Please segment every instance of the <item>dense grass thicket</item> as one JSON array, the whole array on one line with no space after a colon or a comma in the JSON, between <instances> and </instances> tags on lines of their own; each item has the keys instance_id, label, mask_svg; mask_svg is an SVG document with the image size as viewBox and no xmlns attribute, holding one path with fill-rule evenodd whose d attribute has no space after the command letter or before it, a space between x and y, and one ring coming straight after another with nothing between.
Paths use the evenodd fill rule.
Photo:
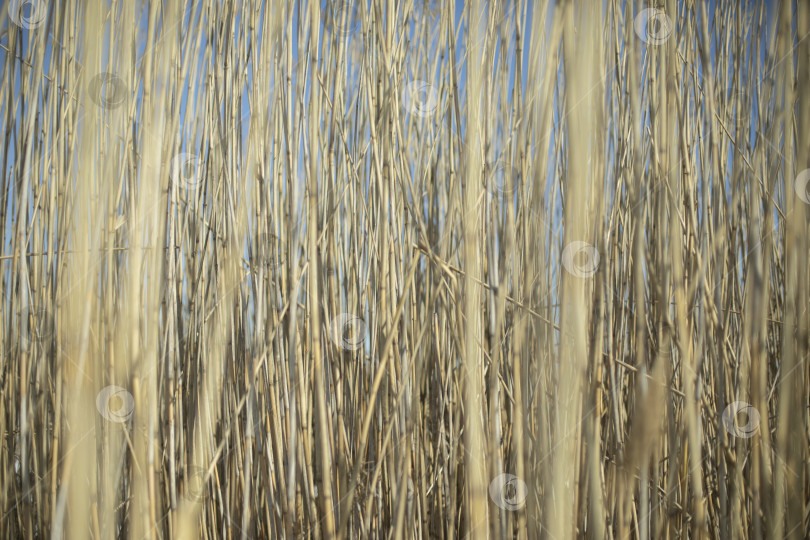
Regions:
<instances>
[{"instance_id":1,"label":"dense grass thicket","mask_svg":"<svg viewBox=\"0 0 810 540\"><path fill-rule=\"evenodd\" d=\"M0 13L0 433L0 539L377 538L801 539L810 537L810 2L801 1L448 0L6 0Z\"/></svg>"}]
</instances>

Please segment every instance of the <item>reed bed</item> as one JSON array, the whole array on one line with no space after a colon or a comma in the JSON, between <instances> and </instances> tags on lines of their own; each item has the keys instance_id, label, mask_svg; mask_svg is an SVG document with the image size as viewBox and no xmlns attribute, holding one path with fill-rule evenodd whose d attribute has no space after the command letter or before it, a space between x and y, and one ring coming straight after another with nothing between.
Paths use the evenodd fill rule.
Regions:
<instances>
[{"instance_id":1,"label":"reed bed","mask_svg":"<svg viewBox=\"0 0 810 540\"><path fill-rule=\"evenodd\" d=\"M0 538L394 538L639 538L810 538L810 263L810 71L810 4L804 1L641 1L445 0L99 1L10 0L0 15L0 171L0 285L3 305L0 329Z\"/></svg>"}]
</instances>

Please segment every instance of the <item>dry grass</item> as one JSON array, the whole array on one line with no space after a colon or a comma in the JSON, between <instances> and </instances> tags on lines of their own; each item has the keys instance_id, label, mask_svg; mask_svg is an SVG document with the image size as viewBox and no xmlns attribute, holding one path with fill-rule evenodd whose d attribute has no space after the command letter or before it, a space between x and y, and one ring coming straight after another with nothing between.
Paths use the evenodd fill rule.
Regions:
<instances>
[{"instance_id":1,"label":"dry grass","mask_svg":"<svg viewBox=\"0 0 810 540\"><path fill-rule=\"evenodd\" d=\"M575 538L805 538L810 536L810 346L808 237L810 209L810 3L753 1L571 2L476 0L465 3L414 0L185 2L37 0L18 17L15 0L0 22L1 295L0 363L0 538Z\"/></svg>"}]
</instances>

